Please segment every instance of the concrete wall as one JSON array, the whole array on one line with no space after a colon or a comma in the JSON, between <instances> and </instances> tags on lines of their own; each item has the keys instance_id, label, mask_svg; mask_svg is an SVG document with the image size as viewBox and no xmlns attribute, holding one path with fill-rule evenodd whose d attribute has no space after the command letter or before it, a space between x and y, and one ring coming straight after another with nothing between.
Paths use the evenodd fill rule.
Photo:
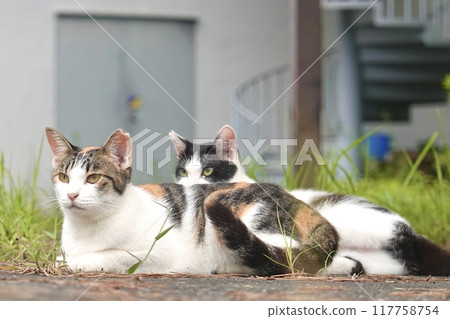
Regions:
<instances>
[{"instance_id":1,"label":"concrete wall","mask_svg":"<svg viewBox=\"0 0 450 319\"><path fill-rule=\"evenodd\" d=\"M327 52L322 59L322 100L321 123L321 149L324 154L339 154L340 149L345 149L360 137L360 103L358 74L357 55L354 38L353 29L346 30L354 20L350 12L335 10L322 10L322 46ZM338 164L348 172L353 172L353 164L343 157ZM348 154L356 165L360 166L360 157L357 149L351 149ZM338 178L344 177L342 173L338 171Z\"/></svg>"},{"instance_id":2,"label":"concrete wall","mask_svg":"<svg viewBox=\"0 0 450 319\"><path fill-rule=\"evenodd\" d=\"M230 101L234 88L245 79L272 67L285 63L289 60L289 0L138 0L77 0L90 14L149 17L191 18L196 20L195 51L195 117L199 123L194 133L197 137L214 137L218 129L224 124L230 122ZM74 0L2 0L0 6L0 90L2 100L0 104L0 150L4 152L6 159L14 174L27 175L31 170L41 141L44 137L44 126L55 126L58 107L56 103L56 16L61 13L85 14ZM41 180L48 180L50 170L50 152L45 140L42 161Z\"/></svg>"}]
</instances>

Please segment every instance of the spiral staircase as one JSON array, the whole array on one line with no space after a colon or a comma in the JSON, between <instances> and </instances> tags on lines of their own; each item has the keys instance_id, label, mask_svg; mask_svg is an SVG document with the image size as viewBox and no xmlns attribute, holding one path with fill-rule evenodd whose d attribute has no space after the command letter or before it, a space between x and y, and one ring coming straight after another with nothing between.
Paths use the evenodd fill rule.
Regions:
<instances>
[{"instance_id":1,"label":"spiral staircase","mask_svg":"<svg viewBox=\"0 0 450 319\"><path fill-rule=\"evenodd\" d=\"M360 105L362 121L390 120L395 121L409 121L409 107L412 103L441 102L447 98L441 86L441 82L445 74L450 72L450 0L321 0L322 10L334 10L350 12L355 20L370 7L369 11L354 25L355 42L361 100ZM284 94L280 100L276 100L292 83L288 65L283 65L254 76L243 83L237 88L233 97L232 122L239 137L245 137L254 140L265 136L280 137L288 137L290 132L291 100L289 91ZM333 130L333 112L336 107L335 91L337 79L333 78L337 60L332 56L336 53L332 47L322 59L322 68L327 76L322 80L324 93L322 110L330 122L326 130ZM259 116L275 101L275 106L262 117ZM270 175L280 176L280 169L274 168ZM277 157L269 150L265 153L265 158Z\"/></svg>"},{"instance_id":2,"label":"spiral staircase","mask_svg":"<svg viewBox=\"0 0 450 319\"><path fill-rule=\"evenodd\" d=\"M409 117L409 106L413 103L438 102L444 101L446 97L441 85L444 75L450 71L450 0L444 0L361 0L322 0L322 6L324 10L353 10L355 17L359 15L362 8L366 8L375 2L372 8L372 12L362 19L355 26L355 43L357 50L361 92L361 112L363 121L380 120L407 121Z\"/></svg>"}]
</instances>

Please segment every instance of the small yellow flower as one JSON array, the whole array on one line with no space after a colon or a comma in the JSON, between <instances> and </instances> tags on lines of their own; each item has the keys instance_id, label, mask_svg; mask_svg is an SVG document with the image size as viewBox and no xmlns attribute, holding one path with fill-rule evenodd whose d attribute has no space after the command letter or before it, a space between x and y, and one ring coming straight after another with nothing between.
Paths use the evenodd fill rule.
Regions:
<instances>
[{"instance_id":1,"label":"small yellow flower","mask_svg":"<svg viewBox=\"0 0 450 319\"><path fill-rule=\"evenodd\" d=\"M442 81L442 85L445 91L448 91L446 92L450 93L450 73L447 73L444 77Z\"/></svg>"}]
</instances>

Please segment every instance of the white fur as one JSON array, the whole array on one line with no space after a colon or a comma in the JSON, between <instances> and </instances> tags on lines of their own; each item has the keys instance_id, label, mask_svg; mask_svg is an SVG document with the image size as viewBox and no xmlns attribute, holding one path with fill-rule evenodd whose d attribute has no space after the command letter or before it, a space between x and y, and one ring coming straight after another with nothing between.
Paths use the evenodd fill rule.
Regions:
<instances>
[{"instance_id":1,"label":"white fur","mask_svg":"<svg viewBox=\"0 0 450 319\"><path fill-rule=\"evenodd\" d=\"M257 237L267 244L284 249L286 249L286 243L291 244L291 248L296 248L301 245L295 240L291 241L290 234L290 230L286 230L286 238L281 234L266 233L256 229L252 222L257 219L254 217L259 214L261 209L263 208L262 204L257 203L247 210L245 214L240 220L248 227L248 229L254 233L256 237Z\"/></svg>"},{"instance_id":2,"label":"white fur","mask_svg":"<svg viewBox=\"0 0 450 319\"><path fill-rule=\"evenodd\" d=\"M326 204L319 208L319 212L334 226L339 235L339 244L340 250L338 256L333 259L337 264L341 256L347 256L359 261L363 265L365 272L376 274L396 274L400 275L406 273L406 269L399 261L388 254L384 248L388 245L389 241L395 237L395 223L400 222L407 224L407 221L398 215L393 213L382 212L373 208L369 203L360 201L355 197L336 204Z\"/></svg>"},{"instance_id":3,"label":"white fur","mask_svg":"<svg viewBox=\"0 0 450 319\"><path fill-rule=\"evenodd\" d=\"M95 190L95 186L84 182L85 178L79 168L75 168L69 173L70 183L56 182L55 188L64 216L62 240L62 245L69 267L74 270L93 271L105 271L124 272L138 261L134 256L143 259L154 241L169 211L154 200L150 194L143 190L130 184L121 196L111 195L109 199L99 195ZM194 229L194 224L186 221L194 219L194 212L192 204L183 217L184 221L181 228L173 228L156 243L147 261L138 268L138 272L153 273L185 272L190 273L235 272L251 272L248 268L237 264L230 253L217 242L215 231L210 224L206 225L205 245L196 245L196 239ZM80 196L73 202L81 208L71 207L70 200L66 200L67 192L79 191ZM164 228L171 226L170 220Z\"/></svg>"},{"instance_id":4,"label":"white fur","mask_svg":"<svg viewBox=\"0 0 450 319\"><path fill-rule=\"evenodd\" d=\"M229 182L232 183L241 182L254 183L254 180L247 176L245 170L239 162L234 164L237 166L237 170L234 176Z\"/></svg>"},{"instance_id":5,"label":"white fur","mask_svg":"<svg viewBox=\"0 0 450 319\"><path fill-rule=\"evenodd\" d=\"M330 274L349 274L349 267L346 268L349 259L345 257L346 261L341 256L348 256L362 263L365 272L369 274L379 274L390 275L394 274L398 275L402 275L406 274L406 270L403 264L394 258L386 251L379 249L362 250L341 248L340 252L333 259L333 263L325 270Z\"/></svg>"},{"instance_id":6,"label":"white fur","mask_svg":"<svg viewBox=\"0 0 450 319\"><path fill-rule=\"evenodd\" d=\"M188 172L188 176L180 178L179 182L177 183L184 185L203 184L207 184L208 182L202 174L202 166L198 153L194 153L193 157L188 161L186 162L185 167L186 172Z\"/></svg>"}]
</instances>

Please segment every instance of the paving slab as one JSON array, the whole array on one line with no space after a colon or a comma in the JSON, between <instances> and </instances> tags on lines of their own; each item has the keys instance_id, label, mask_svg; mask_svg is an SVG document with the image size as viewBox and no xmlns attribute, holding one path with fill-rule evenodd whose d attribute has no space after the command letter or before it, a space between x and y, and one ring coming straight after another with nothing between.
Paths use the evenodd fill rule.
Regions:
<instances>
[{"instance_id":1,"label":"paving slab","mask_svg":"<svg viewBox=\"0 0 450 319\"><path fill-rule=\"evenodd\" d=\"M360 276L356 278L338 277L315 277L295 274L291 275L270 277L256 277L236 275L212 275L204 276L179 274L123 275L92 273L74 274L54 276L35 271L12 272L0 270L0 300L63 300L67 301L80 300L170 300L174 301L185 300L234 301L238 300L307 301L346 301L350 300L363 301L416 301L450 301L450 277L381 276Z\"/></svg>"}]
</instances>

